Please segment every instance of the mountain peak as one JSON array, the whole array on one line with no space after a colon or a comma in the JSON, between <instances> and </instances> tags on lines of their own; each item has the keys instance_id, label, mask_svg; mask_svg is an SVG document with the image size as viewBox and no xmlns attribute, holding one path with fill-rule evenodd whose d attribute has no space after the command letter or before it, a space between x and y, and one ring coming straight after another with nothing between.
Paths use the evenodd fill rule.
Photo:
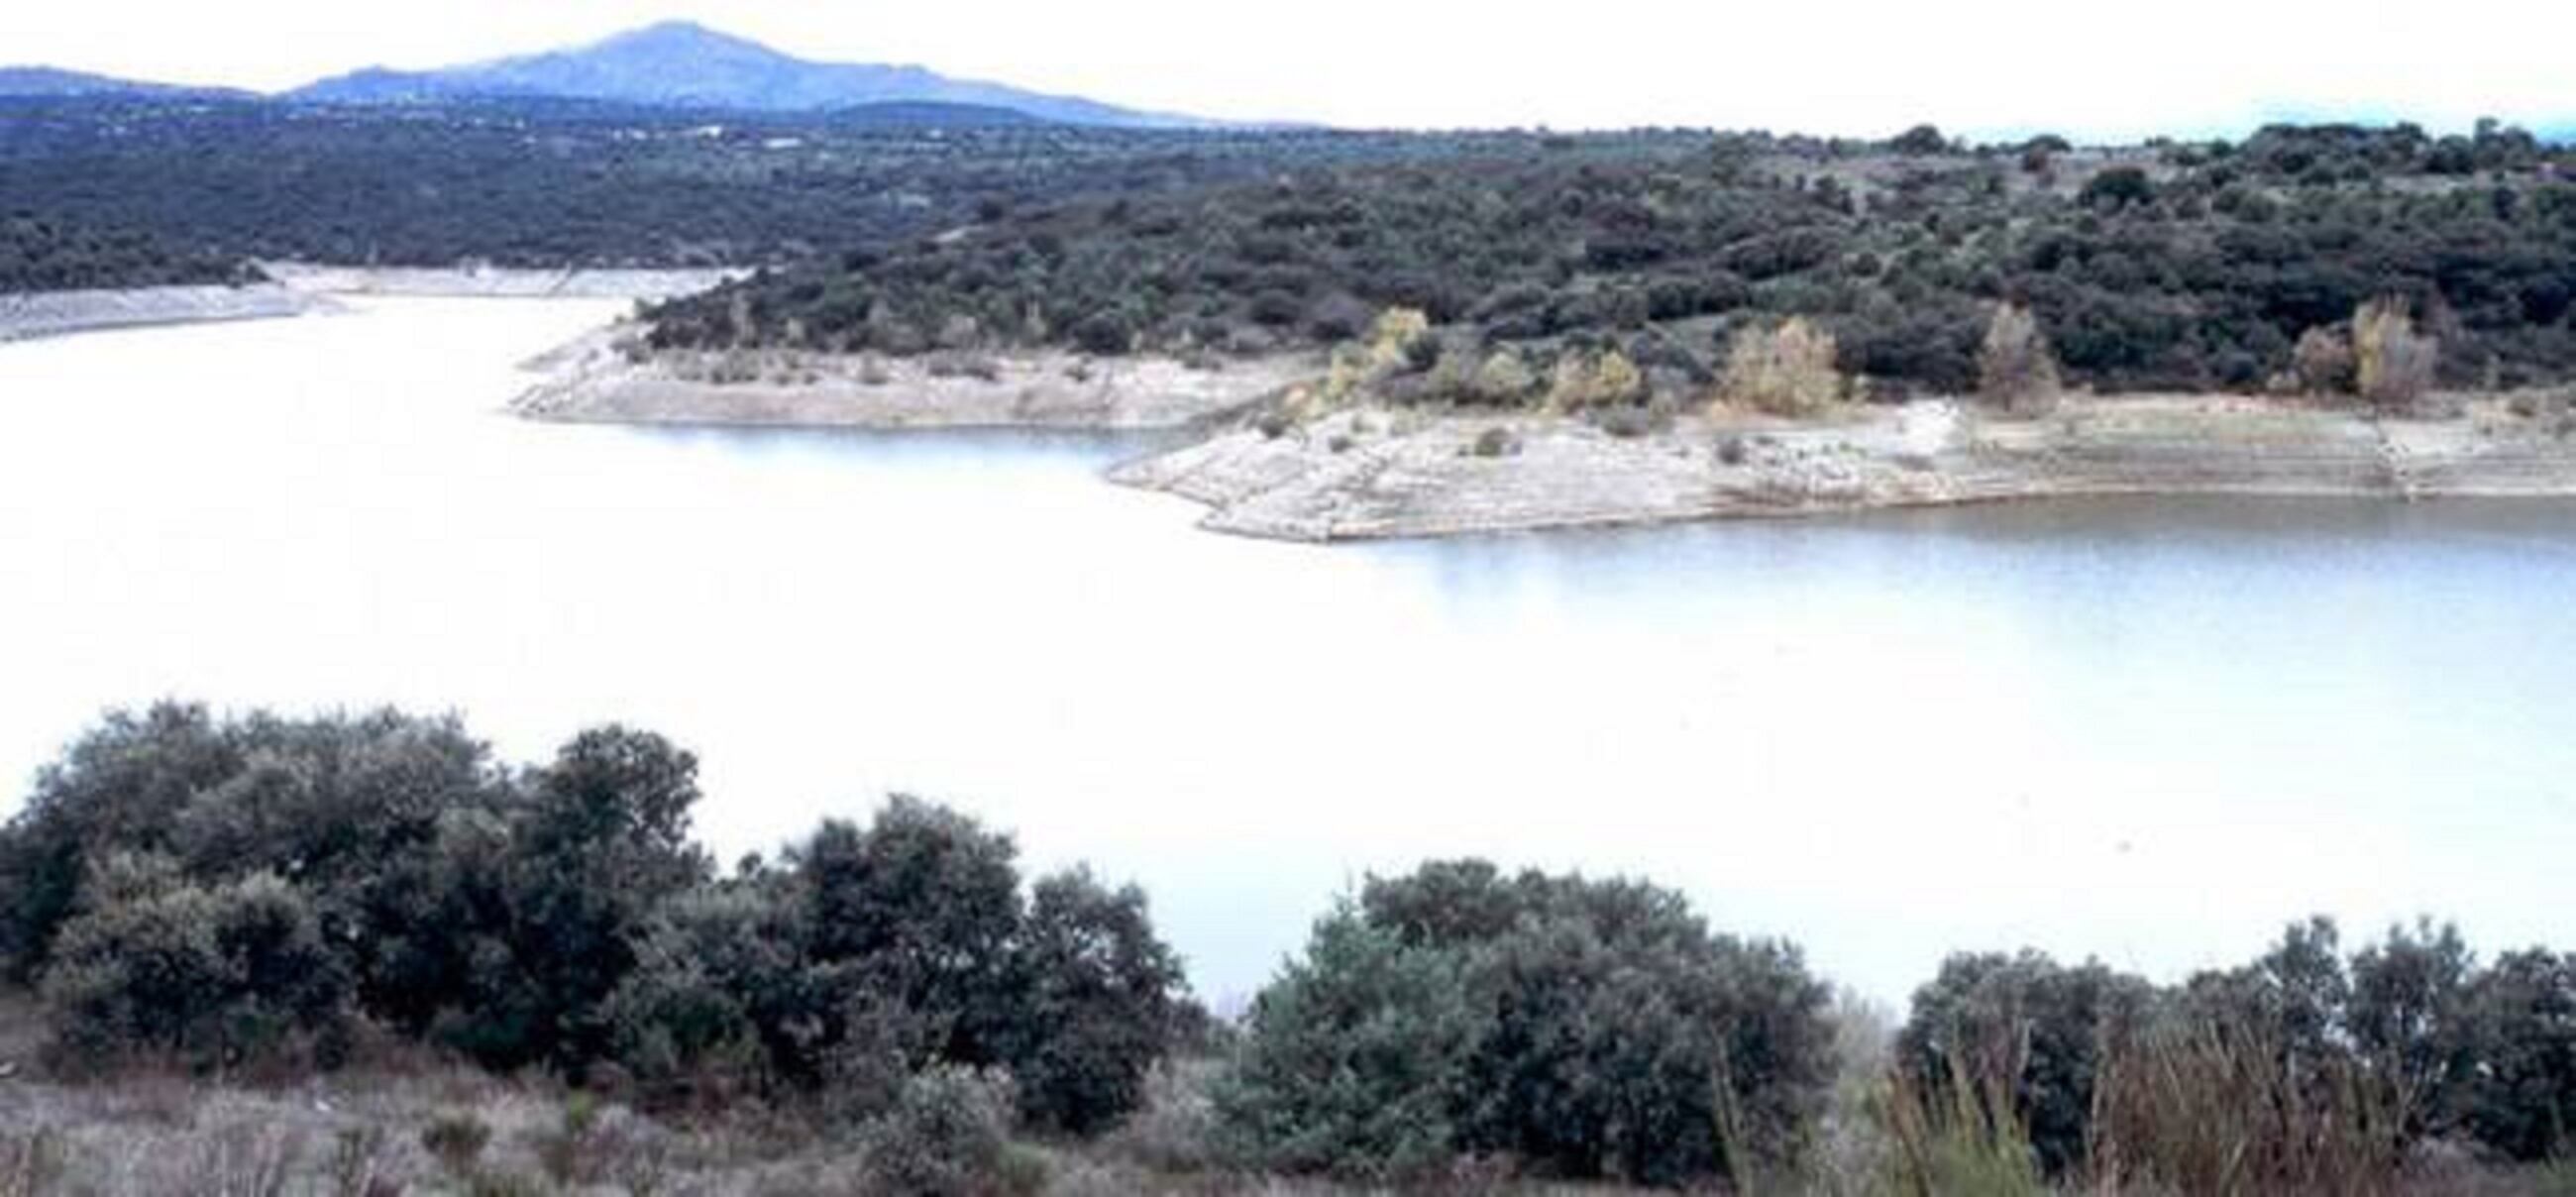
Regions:
<instances>
[{"instance_id":1,"label":"mountain peak","mask_svg":"<svg viewBox=\"0 0 2576 1197\"><path fill-rule=\"evenodd\" d=\"M1050 95L997 84L948 78L916 66L815 63L687 19L673 19L631 29L582 46L423 72L364 71L321 81L290 93L289 98L336 103L394 103L486 97L574 99L674 108L768 112L822 112L891 104L937 104L959 109L1010 110L1039 120L1075 124L1138 126L1190 126L1203 122L1124 109L1080 98Z\"/></svg>"},{"instance_id":2,"label":"mountain peak","mask_svg":"<svg viewBox=\"0 0 2576 1197\"><path fill-rule=\"evenodd\" d=\"M556 53L613 52L622 50L755 52L771 57L788 60L791 56L750 39L727 33L689 19L670 19L616 33L591 44L586 50Z\"/></svg>"}]
</instances>

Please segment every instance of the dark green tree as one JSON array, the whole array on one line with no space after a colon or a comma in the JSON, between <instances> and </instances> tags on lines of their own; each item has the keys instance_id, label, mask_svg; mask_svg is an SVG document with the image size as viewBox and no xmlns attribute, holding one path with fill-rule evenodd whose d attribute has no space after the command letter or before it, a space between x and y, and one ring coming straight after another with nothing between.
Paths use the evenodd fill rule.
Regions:
<instances>
[{"instance_id":1,"label":"dark green tree","mask_svg":"<svg viewBox=\"0 0 2576 1197\"><path fill-rule=\"evenodd\" d=\"M1171 1047L1185 990L1179 959L1154 935L1143 892L1132 885L1111 891L1082 869L1047 877L1034 886L1016 963L1020 990L1009 1054L1023 1116L1038 1126L1079 1134L1099 1132L1142 1105L1146 1075Z\"/></svg>"}]
</instances>

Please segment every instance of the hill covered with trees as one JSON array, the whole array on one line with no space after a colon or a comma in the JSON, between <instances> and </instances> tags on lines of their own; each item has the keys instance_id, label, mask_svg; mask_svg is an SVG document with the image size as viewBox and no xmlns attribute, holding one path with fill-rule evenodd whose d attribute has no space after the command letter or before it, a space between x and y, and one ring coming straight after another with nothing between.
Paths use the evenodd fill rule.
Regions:
<instances>
[{"instance_id":1,"label":"hill covered with trees","mask_svg":"<svg viewBox=\"0 0 2576 1197\"><path fill-rule=\"evenodd\" d=\"M1261 351L1350 341L1383 309L1416 310L1444 334L1421 366L1456 354L1461 378L1505 347L1543 376L1565 349L1613 349L1680 388L1718 371L1735 329L1802 317L1832 335L1839 367L1881 396L1972 390L1981 342L1998 304L2030 311L2069 381L2105 389L2254 389L2295 370L2298 341L2378 299L2403 303L2439 342L2445 382L2504 386L2576 376L2576 192L2567 157L2514 130L2438 139L2400 128L2272 128L2244 141L2084 152L2055 139L1967 152L1925 129L1881 146L1682 134L1452 139L1438 153L1391 161L1320 163L1251 182L1027 208L933 240L874 245L764 275L654 313L655 343L680 347L797 346L907 353L935 346L1072 345L1093 353Z\"/></svg>"},{"instance_id":2,"label":"hill covered with trees","mask_svg":"<svg viewBox=\"0 0 2576 1197\"><path fill-rule=\"evenodd\" d=\"M1995 310L2019 309L2067 383L2104 390L2309 388L2337 371L2311 333L2347 328L2366 304L2400 310L2437 349L2424 363L2447 386L2510 388L2576 376L2576 153L2496 125L2438 138L2413 127L2273 127L2243 139L2100 150L2045 136L2010 146L1963 146L1926 127L1880 142L1652 130L1584 135L1112 129L978 120L971 108L800 114L679 111L570 100L492 99L387 107L108 97L0 100L0 211L167 244L173 258L419 265L768 267L757 277L655 311L651 339L661 347L915 354L1066 346L1088 353L1253 354L1350 342L1388 309L1420 314L1430 328L1410 397L1521 403L1542 389L1474 385L1499 352L1502 382L1618 352L1644 395L1685 395L1725 369L1736 335L1798 319L1830 338L1834 368L1872 398L1973 390Z\"/></svg>"},{"instance_id":3,"label":"hill covered with trees","mask_svg":"<svg viewBox=\"0 0 2576 1197\"><path fill-rule=\"evenodd\" d=\"M0 293L184 285L222 285L255 281L260 275L237 258L173 245L151 234L133 230L101 231L23 214L0 217Z\"/></svg>"},{"instance_id":4,"label":"hill covered with trees","mask_svg":"<svg viewBox=\"0 0 2576 1197\"><path fill-rule=\"evenodd\" d=\"M1073 128L958 104L893 104L806 115L677 110L574 100L482 99L376 107L224 100L178 103L139 98L0 98L0 212L26 211L91 227L141 231L205 253L343 264L640 267L787 264L861 245L896 243L1073 195L1146 193L1251 178L1318 156L1338 161L1420 153L1425 143L1397 136Z\"/></svg>"}]
</instances>

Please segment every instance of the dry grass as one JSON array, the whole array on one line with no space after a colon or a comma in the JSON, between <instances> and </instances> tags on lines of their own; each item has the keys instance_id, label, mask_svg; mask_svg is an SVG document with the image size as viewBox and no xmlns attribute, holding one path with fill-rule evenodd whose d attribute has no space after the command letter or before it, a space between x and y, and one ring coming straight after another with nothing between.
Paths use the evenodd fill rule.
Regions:
<instances>
[{"instance_id":1,"label":"dry grass","mask_svg":"<svg viewBox=\"0 0 2576 1197\"><path fill-rule=\"evenodd\" d=\"M2345 1058L2303 1060L2262 1028L2195 1017L2153 1026L2108 1053L2095 1098L2093 1168L2108 1181L2220 1197L2265 1194L2363 1197L2404 1191L2400 1128L2405 1114L2405 1096Z\"/></svg>"}]
</instances>

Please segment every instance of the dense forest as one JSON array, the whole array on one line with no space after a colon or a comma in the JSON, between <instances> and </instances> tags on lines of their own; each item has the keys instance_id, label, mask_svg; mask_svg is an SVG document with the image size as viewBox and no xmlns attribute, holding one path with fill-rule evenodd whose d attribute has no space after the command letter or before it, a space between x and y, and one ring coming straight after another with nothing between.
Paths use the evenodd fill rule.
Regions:
<instances>
[{"instance_id":1,"label":"dense forest","mask_svg":"<svg viewBox=\"0 0 2576 1197\"><path fill-rule=\"evenodd\" d=\"M1345 342L1387 308L1419 310L1445 337L1419 364L1457 357L1461 382L1502 347L1543 376L1567 348L1618 351L1677 390L1709 380L1737 327L1803 316L1834 336L1840 369L1880 396L1973 389L1981 339L1998 304L2029 310L2069 381L2106 390L2255 388L2291 371L2302 335L2343 324L2374 299L2402 302L2440 343L2443 381L2504 386L2576 378L2576 161L2509 129L2440 140L2403 128L2272 128L2243 141L2084 152L2054 139L1966 152L1927 130L1875 148L1736 137L1510 138L1456 144L1436 159L1320 165L1249 183L1029 209L940 238L867 248L756 278L656 312L654 340L668 346L799 345L909 353L936 346L1071 344L1088 351L1253 352Z\"/></svg>"},{"instance_id":2,"label":"dense forest","mask_svg":"<svg viewBox=\"0 0 2576 1197\"><path fill-rule=\"evenodd\" d=\"M0 216L0 293L156 286L242 283L258 279L258 271L237 258L213 252L176 247L155 236L130 229L100 231L24 214Z\"/></svg>"},{"instance_id":3,"label":"dense forest","mask_svg":"<svg viewBox=\"0 0 2576 1197\"><path fill-rule=\"evenodd\" d=\"M0 837L0 988L30 986L63 1081L158 1072L295 1082L421 1052L573 1086L563 1120L537 1148L558 1185L595 1178L632 1150L600 1128L601 1099L686 1125L734 1127L709 1159L844 1144L856 1172L816 1191L980 1195L1041 1192L1053 1166L1027 1140L1126 1155L1144 1173L1059 1191L1096 1192L1278 1174L1483 1191L1514 1177L1867 1194L2130 1192L2382 1193L2443 1158L2503 1169L2576 1149L2576 958L2533 949L2481 961L2449 927L2403 927L2347 953L2331 922L2297 924L2259 960L2171 985L2033 953L1953 956L1916 994L1901 1028L1878 1024L1811 971L1794 945L1715 931L1681 894L1642 881L1556 876L1454 860L1368 881L1334 907L1239 1020L1214 1020L1192 1000L1139 892L1074 869L1027 882L1010 839L944 807L898 797L863 824L831 820L778 855L718 868L689 836L696 761L660 735L612 726L582 733L537 767L502 765L456 721L383 712L298 719L169 705L109 716L46 769ZM482 1160L491 1128L464 1109L405 1129L475 1192L540 1192Z\"/></svg>"}]
</instances>

